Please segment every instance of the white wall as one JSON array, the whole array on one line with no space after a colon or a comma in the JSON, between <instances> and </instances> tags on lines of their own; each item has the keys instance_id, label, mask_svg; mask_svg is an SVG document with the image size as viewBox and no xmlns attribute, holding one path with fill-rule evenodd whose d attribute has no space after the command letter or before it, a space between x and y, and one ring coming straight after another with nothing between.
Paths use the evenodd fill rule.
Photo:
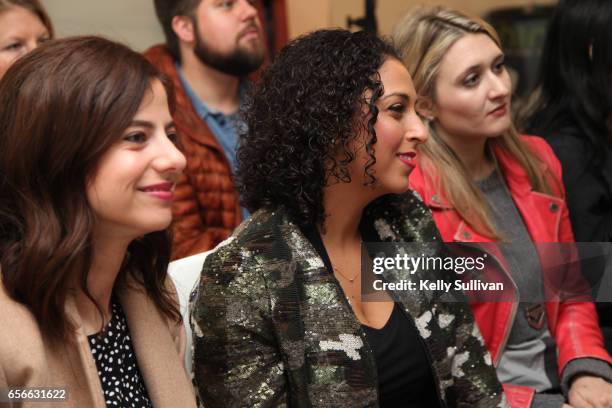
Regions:
<instances>
[{"instance_id":1,"label":"white wall","mask_svg":"<svg viewBox=\"0 0 612 408\"><path fill-rule=\"evenodd\" d=\"M346 19L349 15L354 18L363 16L365 0L286 0L289 11L289 30L291 38L303 32L310 31L322 27L346 27ZM558 0L377 0L377 15L379 30L382 34L390 34L392 28L396 21L411 7L418 4L437 5L443 5L461 10L471 14L482 15L493 9L505 6L528 6L554 4Z\"/></svg>"},{"instance_id":2,"label":"white wall","mask_svg":"<svg viewBox=\"0 0 612 408\"><path fill-rule=\"evenodd\" d=\"M42 0L49 13L57 32L58 37L63 37L69 35L96 34L101 35L124 42L138 50L143 50L155 43L162 42L164 39L162 30L155 15L153 0Z\"/></svg>"},{"instance_id":3,"label":"white wall","mask_svg":"<svg viewBox=\"0 0 612 408\"><path fill-rule=\"evenodd\" d=\"M163 41L163 34L156 18L152 0L42 0L49 12L57 30L58 36L82 34L99 34L125 42L138 50L143 50L155 43ZM289 33L291 38L305 32L324 27L345 27L347 16L359 17L363 14L364 0L286 0L287 6ZM378 0L377 9L378 23L382 34L389 34L393 25L408 8L416 4L441 4L460 9L473 14L483 14L491 9L502 6L547 4L556 3L556 0Z\"/></svg>"}]
</instances>

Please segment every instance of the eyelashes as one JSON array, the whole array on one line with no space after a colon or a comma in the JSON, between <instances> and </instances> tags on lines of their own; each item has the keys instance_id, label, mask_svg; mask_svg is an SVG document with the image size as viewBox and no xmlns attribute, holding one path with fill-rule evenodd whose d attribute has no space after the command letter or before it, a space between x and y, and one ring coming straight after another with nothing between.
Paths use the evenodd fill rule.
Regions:
<instances>
[{"instance_id":1,"label":"eyelashes","mask_svg":"<svg viewBox=\"0 0 612 408\"><path fill-rule=\"evenodd\" d=\"M481 73L471 73L462 81L464 86L469 88L477 86L480 81L481 77ZM498 75L505 71L505 61L501 60L493 65L491 69L494 74Z\"/></svg>"},{"instance_id":2,"label":"eyelashes","mask_svg":"<svg viewBox=\"0 0 612 408\"><path fill-rule=\"evenodd\" d=\"M146 142L148 138L146 134L143 132L134 132L124 136L123 140L129 142L136 143L140 144Z\"/></svg>"},{"instance_id":3,"label":"eyelashes","mask_svg":"<svg viewBox=\"0 0 612 408\"><path fill-rule=\"evenodd\" d=\"M123 137L124 141L137 144L141 144L145 143L149 140L149 136L144 132L132 132ZM167 132L166 137L175 145L177 141L178 135L176 131L171 130Z\"/></svg>"}]
</instances>

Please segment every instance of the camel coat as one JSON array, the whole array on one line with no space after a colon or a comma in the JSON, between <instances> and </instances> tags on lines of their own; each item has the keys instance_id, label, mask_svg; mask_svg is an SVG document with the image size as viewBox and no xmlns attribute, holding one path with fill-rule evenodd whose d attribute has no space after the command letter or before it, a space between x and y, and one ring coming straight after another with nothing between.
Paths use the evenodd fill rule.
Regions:
<instances>
[{"instance_id":1,"label":"camel coat","mask_svg":"<svg viewBox=\"0 0 612 408\"><path fill-rule=\"evenodd\" d=\"M54 346L45 340L34 317L26 306L10 298L0 280L0 392L5 393L7 388L40 387L50 387L67 388L68 398L63 402L0 402L2 408L40 407L46 404L55 408L106 408L96 365L91 353L87 337L82 330L81 323L73 298L69 297L66 306L66 311L77 327L74 341ZM196 407L194 392L183 365L185 334L182 326L169 321L161 315L141 287L135 284L127 284L116 290L125 314L138 364L151 401L155 408Z\"/></svg>"}]
</instances>

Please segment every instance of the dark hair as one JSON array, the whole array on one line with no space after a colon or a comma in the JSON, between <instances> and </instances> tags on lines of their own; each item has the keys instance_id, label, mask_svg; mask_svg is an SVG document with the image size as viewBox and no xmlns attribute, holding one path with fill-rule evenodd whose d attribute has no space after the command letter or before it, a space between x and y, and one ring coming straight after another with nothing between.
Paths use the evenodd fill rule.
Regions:
<instances>
[{"instance_id":1,"label":"dark hair","mask_svg":"<svg viewBox=\"0 0 612 408\"><path fill-rule=\"evenodd\" d=\"M181 58L178 38L172 27L172 21L175 16L193 16L195 9L198 7L202 0L154 0L156 14L164 32L168 49L172 55L179 62Z\"/></svg>"},{"instance_id":2,"label":"dark hair","mask_svg":"<svg viewBox=\"0 0 612 408\"><path fill-rule=\"evenodd\" d=\"M70 284L76 279L85 293L93 300L87 289L87 277L92 263L92 229L95 216L87 200L86 187L104 153L119 139L130 124L153 80L160 80L169 92L169 82L139 54L118 43L96 37L75 37L46 43L18 60L0 81L0 191L0 259L2 282L12 298L28 306L46 335L53 340L66 340L72 327L64 311ZM128 273L141 282L160 311L171 318L180 319L176 306L164 286L170 254L170 242L166 232L153 232L131 242L118 279L124 279ZM168 92L171 111L173 107L173 94Z\"/></svg>"},{"instance_id":3,"label":"dark hair","mask_svg":"<svg viewBox=\"0 0 612 408\"><path fill-rule=\"evenodd\" d=\"M46 11L42 5L38 0L0 0L0 13L1 13L13 7L21 7L27 9L38 17L47 29L51 38L54 38L54 30L50 19Z\"/></svg>"},{"instance_id":4,"label":"dark hair","mask_svg":"<svg viewBox=\"0 0 612 408\"><path fill-rule=\"evenodd\" d=\"M244 205L252 212L262 207L272 209L283 205L295 221L301 225L320 223L324 220L322 189L330 179L345 182L350 182L347 166L355 157L350 144L363 127L371 135L365 146L370 158L364 169L371 185L377 182L370 167L374 164L373 146L377 141L374 129L378 111L375 104L384 91L378 71L387 57L398 58L392 46L371 34L335 29L316 31L294 40L283 48L258 84L245 112L248 130L241 140L237 155L238 166L237 179ZM342 159L337 159L338 148L342 149Z\"/></svg>"},{"instance_id":5,"label":"dark hair","mask_svg":"<svg viewBox=\"0 0 612 408\"><path fill-rule=\"evenodd\" d=\"M588 142L595 146L598 153L597 161L603 158L604 146L610 139L610 130L607 123L612 111L612 2L608 0L561 0L555 10L550 24L542 55L539 77L540 93L533 106L529 120L529 131L538 134L548 134L565 126L569 123L577 125Z\"/></svg>"}]
</instances>

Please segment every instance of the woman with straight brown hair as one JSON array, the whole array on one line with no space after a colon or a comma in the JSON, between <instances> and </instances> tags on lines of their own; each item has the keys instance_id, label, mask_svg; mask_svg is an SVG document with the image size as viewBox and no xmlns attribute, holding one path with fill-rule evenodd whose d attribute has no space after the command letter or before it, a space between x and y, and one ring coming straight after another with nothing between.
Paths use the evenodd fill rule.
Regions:
<instances>
[{"instance_id":1,"label":"woman with straight brown hair","mask_svg":"<svg viewBox=\"0 0 612 408\"><path fill-rule=\"evenodd\" d=\"M9 394L0 396L11 407L43 400L59 402L61 407L195 407L195 398L182 363L185 340L173 288L166 275L171 245L165 230L170 221L174 185L186 162L172 142L175 132L169 108L173 105L167 82L142 56L122 45L96 37L77 37L46 44L17 61L0 82L0 278L0 390Z\"/></svg>"},{"instance_id":2,"label":"woman with straight brown hair","mask_svg":"<svg viewBox=\"0 0 612 408\"><path fill-rule=\"evenodd\" d=\"M41 3L37 0L0 0L0 79L4 74L9 66L13 64L17 59L38 46L54 37L54 30L47 13Z\"/></svg>"}]
</instances>

